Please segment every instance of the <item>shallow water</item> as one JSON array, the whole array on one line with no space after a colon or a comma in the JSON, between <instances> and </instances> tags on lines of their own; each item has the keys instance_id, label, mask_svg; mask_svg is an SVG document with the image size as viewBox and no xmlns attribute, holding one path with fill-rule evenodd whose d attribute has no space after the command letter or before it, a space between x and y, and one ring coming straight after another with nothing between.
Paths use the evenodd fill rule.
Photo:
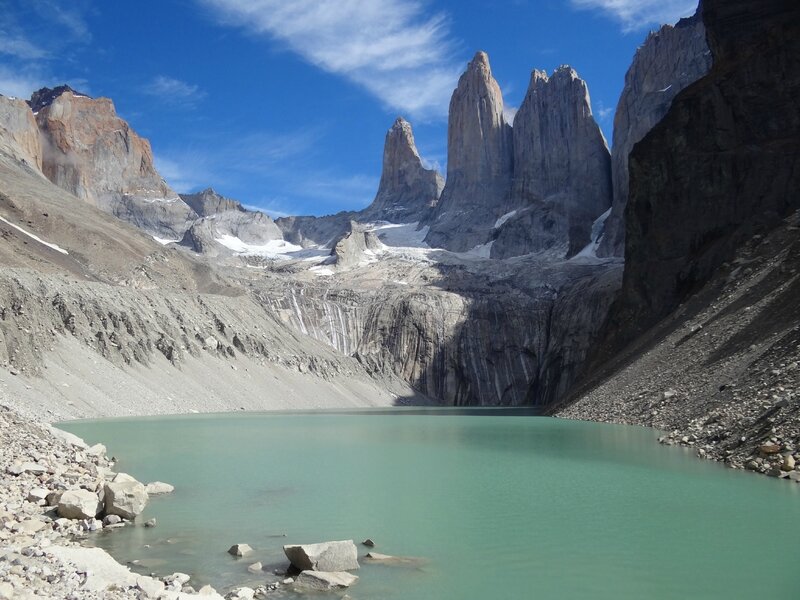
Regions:
<instances>
[{"instance_id":1,"label":"shallow water","mask_svg":"<svg viewBox=\"0 0 800 600\"><path fill-rule=\"evenodd\" d=\"M230 414L72 422L59 425L93 443L102 441L119 460L117 468L145 481L162 480L177 486L173 495L153 498L143 518L158 517L156 529L138 527L97 534L91 540L123 562L139 560L138 571L168 574L176 570L191 574L195 585L209 582L219 589L276 580L270 570L285 565L282 544L372 537L381 553L424 558L422 566L413 568L361 565L359 581L349 594L356 600L557 599L800 598L800 485L735 472L655 443L656 431L639 428L558 420L499 411L406 410L353 413ZM237 560L225 552L234 543L249 543L256 552ZM271 569L254 577L246 567L258 559Z\"/></svg>"}]
</instances>

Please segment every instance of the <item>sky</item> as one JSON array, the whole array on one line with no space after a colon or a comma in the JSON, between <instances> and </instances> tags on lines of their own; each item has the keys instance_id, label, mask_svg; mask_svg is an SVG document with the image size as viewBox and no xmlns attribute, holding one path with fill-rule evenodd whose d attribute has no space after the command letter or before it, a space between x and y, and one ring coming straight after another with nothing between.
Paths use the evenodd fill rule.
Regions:
<instances>
[{"instance_id":1,"label":"sky","mask_svg":"<svg viewBox=\"0 0 800 600\"><path fill-rule=\"evenodd\" d=\"M34 89L66 83L91 96L112 98L119 115L152 144L157 168L175 190L188 193L208 187L275 216L290 214L324 214L363 208L373 200L380 176L384 137L397 115L411 121L419 151L427 165L446 171L447 107L458 77L477 50L487 51L510 116L523 100L533 68L551 72L561 64L570 64L588 84L595 116L611 144L614 109L633 55L650 30L695 12L696 0L122 0L113 2L82 0L0 0L0 94L27 98Z\"/></svg>"}]
</instances>

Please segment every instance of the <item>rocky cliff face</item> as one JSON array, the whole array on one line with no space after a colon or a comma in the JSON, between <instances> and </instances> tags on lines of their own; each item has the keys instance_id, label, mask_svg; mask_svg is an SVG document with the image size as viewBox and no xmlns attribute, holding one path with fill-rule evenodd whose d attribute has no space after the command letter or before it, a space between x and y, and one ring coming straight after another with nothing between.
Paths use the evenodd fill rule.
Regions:
<instances>
[{"instance_id":1,"label":"rocky cliff face","mask_svg":"<svg viewBox=\"0 0 800 600\"><path fill-rule=\"evenodd\" d=\"M499 230L492 248L492 258L504 258L533 252L552 251L561 256L573 256L589 243L592 223L611 205L611 176L609 151L601 130L593 118L587 85L571 67L563 66L556 70L550 78L542 71L533 71L527 94L515 117L513 130L514 172L511 204L518 210Z\"/></svg>"},{"instance_id":2,"label":"rocky cliff face","mask_svg":"<svg viewBox=\"0 0 800 600\"><path fill-rule=\"evenodd\" d=\"M431 246L457 251L464 251L489 241L496 219L502 215L508 203L513 166L512 130L503 117L503 99L499 86L492 76L487 54L478 51L460 80L450 102L448 129L448 166L446 183L431 220L429 233L426 240Z\"/></svg>"},{"instance_id":3,"label":"rocky cliff face","mask_svg":"<svg viewBox=\"0 0 800 600\"><path fill-rule=\"evenodd\" d=\"M52 90L42 89L32 97L32 105L38 109L36 120L42 136L43 152L43 173L56 185L110 213L143 229L152 235L172 239L179 239L196 215L164 181L154 168L150 143L136 134L125 121L117 117L112 101L104 98L94 99L78 94L67 88L57 95Z\"/></svg>"},{"instance_id":4,"label":"rocky cliff face","mask_svg":"<svg viewBox=\"0 0 800 600\"><path fill-rule=\"evenodd\" d=\"M374 232L367 227L351 220L350 230L335 243L331 255L335 260L335 264L340 268L349 268L357 266L372 259L375 252L382 248L382 244Z\"/></svg>"},{"instance_id":5,"label":"rocky cliff face","mask_svg":"<svg viewBox=\"0 0 800 600\"><path fill-rule=\"evenodd\" d=\"M179 244L196 252L212 257L231 254L234 249L246 250L248 246L258 247L266 245L269 241L283 240L282 232L268 215L257 211L230 210L221 212L196 220L184 234Z\"/></svg>"},{"instance_id":6,"label":"rocky cliff face","mask_svg":"<svg viewBox=\"0 0 800 600\"><path fill-rule=\"evenodd\" d=\"M614 123L614 137L612 154L614 197L612 210L605 224L605 231L598 250L599 256L622 256L624 252L625 229L624 214L628 199L628 160L632 149L667 113L675 96L689 85L707 73L712 63L711 53L706 42L705 27L699 12L694 17L679 21L675 26L665 25L656 32L650 34L642 46L638 49L625 78L625 85L617 106Z\"/></svg>"},{"instance_id":7,"label":"rocky cliff face","mask_svg":"<svg viewBox=\"0 0 800 600\"><path fill-rule=\"evenodd\" d=\"M42 150L37 125L32 112L25 101L18 99L14 99L0 95L0 151L36 171L42 171Z\"/></svg>"},{"instance_id":8,"label":"rocky cliff face","mask_svg":"<svg viewBox=\"0 0 800 600\"><path fill-rule=\"evenodd\" d=\"M674 308L678 302L708 279L715 269L730 258L735 248L751 235L773 227L800 203L800 103L800 6L793 0L775 0L755 6L743 0L705 0L703 17L715 63L708 74L675 97L667 115L634 149L630 158L630 199L626 210L627 232L625 251L626 266L621 303L613 322L625 328L629 338Z\"/></svg>"},{"instance_id":9,"label":"rocky cliff face","mask_svg":"<svg viewBox=\"0 0 800 600\"><path fill-rule=\"evenodd\" d=\"M206 217L228 211L236 211L243 212L245 211L240 202L223 196L219 194L210 187L198 193L192 194L179 194L180 198L200 217Z\"/></svg>"},{"instance_id":10,"label":"rocky cliff face","mask_svg":"<svg viewBox=\"0 0 800 600\"><path fill-rule=\"evenodd\" d=\"M434 170L424 168L415 144L411 124L399 117L386 135L383 158L383 167L378 192L372 204L360 214L361 218L369 220L384 220L395 223L405 223L416 222L426 218L437 202L444 185L443 178Z\"/></svg>"}]
</instances>

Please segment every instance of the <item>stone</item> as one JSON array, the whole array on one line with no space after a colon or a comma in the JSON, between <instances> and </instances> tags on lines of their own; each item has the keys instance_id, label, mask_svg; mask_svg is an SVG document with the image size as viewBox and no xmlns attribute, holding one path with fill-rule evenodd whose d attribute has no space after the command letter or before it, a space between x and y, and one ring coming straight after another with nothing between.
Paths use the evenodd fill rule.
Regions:
<instances>
[{"instance_id":1,"label":"stone","mask_svg":"<svg viewBox=\"0 0 800 600\"><path fill-rule=\"evenodd\" d=\"M549 76L543 71L533 70L526 96L514 118L513 133L513 180L510 209L516 210L497 226L498 231L490 253L493 258L507 258L535 252L547 252L560 258L574 256L591 242L593 225L612 205L611 159L607 143L592 113L588 86L570 66L561 66Z\"/></svg>"},{"instance_id":2,"label":"stone","mask_svg":"<svg viewBox=\"0 0 800 600\"><path fill-rule=\"evenodd\" d=\"M18 531L25 534L31 535L40 531L45 527L45 523L38 519L27 519L22 521L17 528Z\"/></svg>"},{"instance_id":3,"label":"stone","mask_svg":"<svg viewBox=\"0 0 800 600\"><path fill-rule=\"evenodd\" d=\"M373 257L375 251L381 249L381 243L375 233L368 226L352 221L348 232L335 242L331 255L339 268L350 268L359 265Z\"/></svg>"},{"instance_id":4,"label":"stone","mask_svg":"<svg viewBox=\"0 0 800 600\"><path fill-rule=\"evenodd\" d=\"M29 462L25 462L21 463L14 463L5 470L10 474L18 476L24 473L42 474L47 472L47 468L39 463Z\"/></svg>"},{"instance_id":5,"label":"stone","mask_svg":"<svg viewBox=\"0 0 800 600\"><path fill-rule=\"evenodd\" d=\"M444 184L442 177L434 169L425 169L415 144L411 124L399 116L386 135L384 147L382 172L378 191L373 201L360 215L361 219L371 221L383 220L395 223L405 223L418 222L426 218L438 201Z\"/></svg>"},{"instance_id":6,"label":"stone","mask_svg":"<svg viewBox=\"0 0 800 600\"><path fill-rule=\"evenodd\" d=\"M790 454L786 454L783 459L781 467L782 471L792 471L795 469L796 463L794 456Z\"/></svg>"},{"instance_id":7,"label":"stone","mask_svg":"<svg viewBox=\"0 0 800 600\"><path fill-rule=\"evenodd\" d=\"M77 490L68 490L63 493L58 503L57 509L59 516L70 519L92 519L100 513L102 506L97 494L86 490L81 489Z\"/></svg>"},{"instance_id":8,"label":"stone","mask_svg":"<svg viewBox=\"0 0 800 600\"><path fill-rule=\"evenodd\" d=\"M638 48L625 77L625 84L617 105L614 119L612 159L613 203L611 212L605 223L604 232L598 250L600 256L623 256L625 237L624 211L628 200L629 156L633 148L667 113L674 98L684 89L705 75L712 66L712 57L706 41L706 31L699 11L694 17L680 20L676 25L664 25L658 31L650 33L644 43Z\"/></svg>"},{"instance_id":9,"label":"stone","mask_svg":"<svg viewBox=\"0 0 800 600\"><path fill-rule=\"evenodd\" d=\"M38 107L36 121L41 135L43 152L42 169L45 176L56 185L85 201L160 238L179 239L197 216L165 182L154 166L150 143L136 134L127 122L117 116L113 103L107 98L94 99L66 87L53 89L43 88L32 96L31 105Z\"/></svg>"},{"instance_id":10,"label":"stone","mask_svg":"<svg viewBox=\"0 0 800 600\"><path fill-rule=\"evenodd\" d=\"M366 539L362 541L362 545L372 548L372 547L376 547L374 541L370 538L366 538Z\"/></svg>"},{"instance_id":11,"label":"stone","mask_svg":"<svg viewBox=\"0 0 800 600\"><path fill-rule=\"evenodd\" d=\"M773 443L767 443L759 446L759 453L766 455L772 455L780 453L781 449L782 449L781 445Z\"/></svg>"},{"instance_id":12,"label":"stone","mask_svg":"<svg viewBox=\"0 0 800 600\"><path fill-rule=\"evenodd\" d=\"M164 582L147 576L139 576L136 580L136 587L144 593L147 598L158 598L161 593L165 590L165 586Z\"/></svg>"},{"instance_id":13,"label":"stone","mask_svg":"<svg viewBox=\"0 0 800 600\"><path fill-rule=\"evenodd\" d=\"M302 545L283 545L284 552L294 567L302 571L306 570L325 571L344 571L358 569L357 548L352 540L344 540Z\"/></svg>"},{"instance_id":14,"label":"stone","mask_svg":"<svg viewBox=\"0 0 800 600\"><path fill-rule=\"evenodd\" d=\"M494 224L505 211L510 191L513 172L513 154L512 129L505 119L502 93L491 71L488 56L485 52L477 52L460 79L450 101L448 124L447 178L439 200L429 220L430 228L425 240L429 245L455 251L466 251L490 241Z\"/></svg>"},{"instance_id":15,"label":"stone","mask_svg":"<svg viewBox=\"0 0 800 600\"><path fill-rule=\"evenodd\" d=\"M253 549L247 544L235 544L228 549L228 553L234 556L240 557L245 556L252 553Z\"/></svg>"},{"instance_id":16,"label":"stone","mask_svg":"<svg viewBox=\"0 0 800 600\"><path fill-rule=\"evenodd\" d=\"M0 582L0 600L14 600L14 588L10 583L6 582Z\"/></svg>"},{"instance_id":17,"label":"stone","mask_svg":"<svg viewBox=\"0 0 800 600\"><path fill-rule=\"evenodd\" d=\"M45 502L50 493L46 488L37 487L30 490L27 496L27 501L35 503Z\"/></svg>"},{"instance_id":18,"label":"stone","mask_svg":"<svg viewBox=\"0 0 800 600\"><path fill-rule=\"evenodd\" d=\"M364 557L368 561L374 563L382 564L390 566L400 566L418 568L424 565L425 561L420 558L413 557L393 556L374 552L370 552Z\"/></svg>"},{"instance_id":19,"label":"stone","mask_svg":"<svg viewBox=\"0 0 800 600\"><path fill-rule=\"evenodd\" d=\"M144 527L149 528L155 528L157 525L157 520L156 518L152 518L144 522Z\"/></svg>"},{"instance_id":20,"label":"stone","mask_svg":"<svg viewBox=\"0 0 800 600\"><path fill-rule=\"evenodd\" d=\"M148 496L144 485L139 482L133 481L126 481L120 482L114 481L105 485L104 488L105 497L104 501L106 514L111 515L117 515L125 519L133 519L143 511L148 502Z\"/></svg>"},{"instance_id":21,"label":"stone","mask_svg":"<svg viewBox=\"0 0 800 600\"><path fill-rule=\"evenodd\" d=\"M112 482L117 483L134 482L139 483L135 478L128 474L123 472L119 472L114 476Z\"/></svg>"},{"instance_id":22,"label":"stone","mask_svg":"<svg viewBox=\"0 0 800 600\"><path fill-rule=\"evenodd\" d=\"M135 586L139 576L132 573L125 567L117 562L106 552L100 548L88 548L77 546L59 546L55 545L49 548L47 552L62 560L75 565L77 572L85 573L85 581L81 587L88 592L104 592L110 585L119 586Z\"/></svg>"},{"instance_id":23,"label":"stone","mask_svg":"<svg viewBox=\"0 0 800 600\"><path fill-rule=\"evenodd\" d=\"M103 519L103 525L107 526L119 524L123 521L121 516L114 514L106 515Z\"/></svg>"},{"instance_id":24,"label":"stone","mask_svg":"<svg viewBox=\"0 0 800 600\"><path fill-rule=\"evenodd\" d=\"M358 577L346 572L337 572L315 571L307 570L301 572L293 583L295 587L316 591L325 591L337 589L344 589L353 585L358 579Z\"/></svg>"},{"instance_id":25,"label":"stone","mask_svg":"<svg viewBox=\"0 0 800 600\"><path fill-rule=\"evenodd\" d=\"M167 494L172 493L176 489L172 485L158 481L149 483L145 487L146 491L149 496Z\"/></svg>"},{"instance_id":26,"label":"stone","mask_svg":"<svg viewBox=\"0 0 800 600\"><path fill-rule=\"evenodd\" d=\"M252 588L243 586L234 589L224 596L226 600L253 600L256 591Z\"/></svg>"},{"instance_id":27,"label":"stone","mask_svg":"<svg viewBox=\"0 0 800 600\"><path fill-rule=\"evenodd\" d=\"M86 453L91 456L105 456L107 451L106 446L100 443L98 443L86 449Z\"/></svg>"},{"instance_id":28,"label":"stone","mask_svg":"<svg viewBox=\"0 0 800 600\"><path fill-rule=\"evenodd\" d=\"M247 567L248 571L255 574L257 573L261 573L263 569L263 566L261 562L257 562L252 564Z\"/></svg>"}]
</instances>

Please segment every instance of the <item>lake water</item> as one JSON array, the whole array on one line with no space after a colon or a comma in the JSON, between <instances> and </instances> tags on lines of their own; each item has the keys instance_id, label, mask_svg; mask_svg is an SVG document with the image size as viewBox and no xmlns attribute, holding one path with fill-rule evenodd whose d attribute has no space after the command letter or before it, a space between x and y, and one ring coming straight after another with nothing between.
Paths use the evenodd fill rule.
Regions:
<instances>
[{"instance_id":1,"label":"lake water","mask_svg":"<svg viewBox=\"0 0 800 600\"><path fill-rule=\"evenodd\" d=\"M143 517L159 520L156 529L138 527L97 534L91 539L122 562L140 560L135 570L163 575L178 571L189 573L195 585L210 583L219 589L277 580L271 570L286 565L282 544L371 537L380 553L423 558L425 563L408 568L362 564L359 582L348 592L354 600L408 600L735 599L800 598L800 486L734 471L695 458L683 450L657 445L655 430L559 420L500 411L381 410L357 413L227 414L72 422L59 425L93 443L102 441L119 460L117 468L145 481L161 480L177 486L172 495L153 498ZM234 543L249 543L255 552L238 560L225 553ZM270 569L262 575L249 574L246 566L258 560Z\"/></svg>"}]
</instances>

